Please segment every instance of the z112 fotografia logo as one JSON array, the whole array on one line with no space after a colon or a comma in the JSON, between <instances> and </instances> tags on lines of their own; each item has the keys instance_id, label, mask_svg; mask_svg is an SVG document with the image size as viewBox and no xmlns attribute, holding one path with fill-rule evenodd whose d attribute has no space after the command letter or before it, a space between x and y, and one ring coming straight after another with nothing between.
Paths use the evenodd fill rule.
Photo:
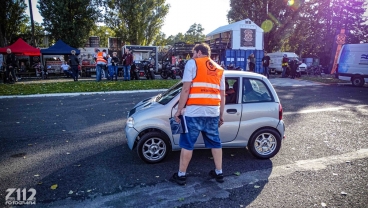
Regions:
<instances>
[{"instance_id":1,"label":"z112 fotografia logo","mask_svg":"<svg viewBox=\"0 0 368 208\"><path fill-rule=\"evenodd\" d=\"M35 196L36 194L36 190L33 188L28 189L28 192L26 188L21 189L19 188L9 188L6 190L7 194L5 197L5 205L34 205L36 204L36 200Z\"/></svg>"}]
</instances>

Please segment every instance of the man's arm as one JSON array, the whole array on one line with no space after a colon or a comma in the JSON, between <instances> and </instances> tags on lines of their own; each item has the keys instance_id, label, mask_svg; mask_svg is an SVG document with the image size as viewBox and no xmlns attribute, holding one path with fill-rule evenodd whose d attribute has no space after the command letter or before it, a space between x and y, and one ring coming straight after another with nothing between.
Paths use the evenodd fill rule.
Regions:
<instances>
[{"instance_id":1,"label":"man's arm","mask_svg":"<svg viewBox=\"0 0 368 208\"><path fill-rule=\"evenodd\" d=\"M220 95L221 99L220 106L220 116L219 127L223 124L224 120L223 119L223 114L225 106L225 90L220 90Z\"/></svg>"},{"instance_id":2,"label":"man's arm","mask_svg":"<svg viewBox=\"0 0 368 208\"><path fill-rule=\"evenodd\" d=\"M188 99L191 86L191 82L183 82L183 87L180 96L178 107L178 109L175 115L175 120L179 123L180 123L180 119L177 117L182 114L181 113L182 109L184 108L186 103Z\"/></svg>"}]
</instances>

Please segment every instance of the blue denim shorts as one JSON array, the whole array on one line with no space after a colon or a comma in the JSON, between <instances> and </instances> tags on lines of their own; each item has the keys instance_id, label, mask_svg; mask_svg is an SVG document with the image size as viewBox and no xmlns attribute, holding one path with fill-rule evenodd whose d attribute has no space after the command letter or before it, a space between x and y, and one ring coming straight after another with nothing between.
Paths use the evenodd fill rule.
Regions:
<instances>
[{"instance_id":1,"label":"blue denim shorts","mask_svg":"<svg viewBox=\"0 0 368 208\"><path fill-rule=\"evenodd\" d=\"M202 135L204 142L206 148L220 148L222 147L220 138L219 137L218 125L219 121L219 116L215 117L185 117L187 125L188 131L188 133L181 134L180 137L179 145L180 147L188 150L194 150L194 146L201 131Z\"/></svg>"}]
</instances>

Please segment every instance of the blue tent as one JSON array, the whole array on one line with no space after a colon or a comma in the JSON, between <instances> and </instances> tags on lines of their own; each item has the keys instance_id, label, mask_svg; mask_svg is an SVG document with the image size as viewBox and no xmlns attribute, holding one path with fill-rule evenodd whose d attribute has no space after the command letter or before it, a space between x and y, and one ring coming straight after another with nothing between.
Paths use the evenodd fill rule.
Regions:
<instances>
[{"instance_id":1,"label":"blue tent","mask_svg":"<svg viewBox=\"0 0 368 208\"><path fill-rule=\"evenodd\" d=\"M68 45L61 40L58 40L55 44L47 49L41 49L41 54L44 55L66 55L71 54L71 51L74 50L76 51L76 55L80 54L80 50L79 50Z\"/></svg>"}]
</instances>

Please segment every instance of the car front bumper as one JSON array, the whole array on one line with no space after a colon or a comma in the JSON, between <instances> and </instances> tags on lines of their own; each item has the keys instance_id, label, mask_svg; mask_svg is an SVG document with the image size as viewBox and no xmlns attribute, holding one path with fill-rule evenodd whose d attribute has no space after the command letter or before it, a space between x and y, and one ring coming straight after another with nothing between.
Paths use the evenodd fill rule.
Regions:
<instances>
[{"instance_id":1,"label":"car front bumper","mask_svg":"<svg viewBox=\"0 0 368 208\"><path fill-rule=\"evenodd\" d=\"M134 148L134 144L136 139L138 135L139 134L137 130L132 127L125 126L125 133L127 141L128 147L132 150Z\"/></svg>"}]
</instances>

